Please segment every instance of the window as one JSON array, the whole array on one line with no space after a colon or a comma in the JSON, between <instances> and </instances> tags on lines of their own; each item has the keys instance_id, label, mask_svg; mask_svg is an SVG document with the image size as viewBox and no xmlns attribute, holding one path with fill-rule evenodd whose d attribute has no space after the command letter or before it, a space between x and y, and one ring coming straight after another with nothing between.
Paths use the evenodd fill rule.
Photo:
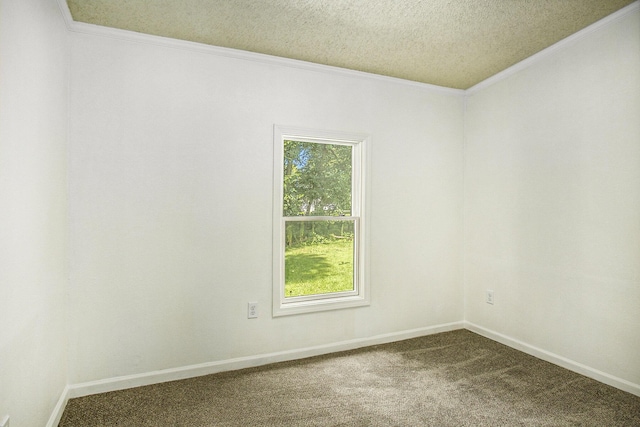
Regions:
<instances>
[{"instance_id":1,"label":"window","mask_svg":"<svg viewBox=\"0 0 640 427\"><path fill-rule=\"evenodd\" d=\"M365 156L368 137L364 135L299 129L276 126L274 132L274 245L273 312L275 316L358 306L369 304L365 265Z\"/></svg>"}]
</instances>

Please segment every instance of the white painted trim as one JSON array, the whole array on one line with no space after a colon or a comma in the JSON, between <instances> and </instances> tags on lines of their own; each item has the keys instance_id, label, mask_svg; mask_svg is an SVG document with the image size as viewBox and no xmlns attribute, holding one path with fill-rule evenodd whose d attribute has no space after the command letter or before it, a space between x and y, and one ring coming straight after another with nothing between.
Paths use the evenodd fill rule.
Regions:
<instances>
[{"instance_id":1,"label":"white painted trim","mask_svg":"<svg viewBox=\"0 0 640 427\"><path fill-rule=\"evenodd\" d=\"M611 375L496 332L466 321L455 322L362 338L317 346L225 360L113 378L70 385L65 388L48 422L46 427L57 427L69 399L74 398L195 377L223 372L300 359L375 345L383 344L445 332L462 329L466 329L520 351L630 393L640 396L640 385L625 380Z\"/></svg>"},{"instance_id":2,"label":"white painted trim","mask_svg":"<svg viewBox=\"0 0 640 427\"><path fill-rule=\"evenodd\" d=\"M272 220L273 233L272 304L272 313L273 317L366 306L370 304L369 285L369 267L367 255L368 249L367 207L368 167L369 163L368 148L371 139L370 134L329 130L320 130L286 126L275 124L273 128L273 207ZM285 298L285 221L304 220L351 219L355 220L354 259L354 287L352 291L307 297ZM309 142L340 144L352 147L352 216L342 217L328 217L318 216L305 218L299 217L285 217L282 212L283 194L283 140L292 139Z\"/></svg>"},{"instance_id":3,"label":"white painted trim","mask_svg":"<svg viewBox=\"0 0 640 427\"><path fill-rule=\"evenodd\" d=\"M640 9L640 0L629 5L529 57L465 90L445 87L343 68L246 51L209 45L200 43L140 33L132 31L106 27L74 21L69 10L66 0L57 0L69 31L77 33L111 38L124 41L134 42L189 51L237 59L331 74L355 78L375 80L409 86L418 89L455 95L471 95L481 90L507 78L516 73L531 66L557 51L565 48L590 34L623 18L628 14Z\"/></svg>"},{"instance_id":4,"label":"white painted trim","mask_svg":"<svg viewBox=\"0 0 640 427\"><path fill-rule=\"evenodd\" d=\"M274 363L300 359L337 352L355 349L368 346L377 345L429 335L463 328L463 322L454 322L434 326L378 335L373 337L356 339L311 347L252 356L243 357L157 371L113 378L71 385L69 385L66 399L166 382L190 378L222 372L254 367Z\"/></svg>"},{"instance_id":5,"label":"white painted trim","mask_svg":"<svg viewBox=\"0 0 640 427\"><path fill-rule=\"evenodd\" d=\"M563 39L535 54L529 57L469 88L465 92L466 95L472 95L517 73L536 64L551 55L557 52L565 49L587 36L626 17L627 15L640 9L640 0L639 0L613 13L583 29Z\"/></svg>"},{"instance_id":6,"label":"white painted trim","mask_svg":"<svg viewBox=\"0 0 640 427\"><path fill-rule=\"evenodd\" d=\"M67 403L70 397L70 389L67 384L64 389L45 427L57 427L61 419L65 409Z\"/></svg>"},{"instance_id":7,"label":"white painted trim","mask_svg":"<svg viewBox=\"0 0 640 427\"><path fill-rule=\"evenodd\" d=\"M65 23L67 30L71 31L74 22L66 1L67 0L57 0L58 5Z\"/></svg>"},{"instance_id":8,"label":"white painted trim","mask_svg":"<svg viewBox=\"0 0 640 427\"><path fill-rule=\"evenodd\" d=\"M609 374L564 357L539 348L502 334L477 325L465 320L464 327L468 330L538 358L572 371L606 384L635 395L640 396L640 385Z\"/></svg>"},{"instance_id":9,"label":"white painted trim","mask_svg":"<svg viewBox=\"0 0 640 427\"><path fill-rule=\"evenodd\" d=\"M376 74L310 62L229 48L147 34L126 30L73 21L65 0L57 0L61 8L66 10L71 21L66 21L70 32L109 38L124 41L164 47L241 60L262 63L268 65L274 65L353 78L378 81L386 83L398 84L420 90L442 93L450 95L464 96L464 90L445 87Z\"/></svg>"},{"instance_id":10,"label":"white painted trim","mask_svg":"<svg viewBox=\"0 0 640 427\"><path fill-rule=\"evenodd\" d=\"M66 0L57 0L69 31L77 33L110 38L124 41L140 43L201 53L242 60L257 62L269 65L276 65L355 78L374 80L403 85L432 92L437 92L453 95L471 95L505 79L535 64L550 55L571 45L586 36L625 17L640 8L640 0L629 5L527 58L465 90L445 87L343 68L257 53L152 35L114 28L106 27L74 21L70 13Z\"/></svg>"}]
</instances>

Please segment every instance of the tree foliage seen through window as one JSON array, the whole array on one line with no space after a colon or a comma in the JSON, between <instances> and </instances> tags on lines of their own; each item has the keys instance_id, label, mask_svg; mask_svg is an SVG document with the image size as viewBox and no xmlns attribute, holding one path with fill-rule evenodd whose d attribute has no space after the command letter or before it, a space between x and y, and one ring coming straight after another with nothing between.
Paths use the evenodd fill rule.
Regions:
<instances>
[{"instance_id":1,"label":"tree foliage seen through window","mask_svg":"<svg viewBox=\"0 0 640 427\"><path fill-rule=\"evenodd\" d=\"M352 148L348 145L342 145L318 143L291 141L284 141L284 216L314 215L319 216L332 216L351 215L351 190Z\"/></svg>"}]
</instances>

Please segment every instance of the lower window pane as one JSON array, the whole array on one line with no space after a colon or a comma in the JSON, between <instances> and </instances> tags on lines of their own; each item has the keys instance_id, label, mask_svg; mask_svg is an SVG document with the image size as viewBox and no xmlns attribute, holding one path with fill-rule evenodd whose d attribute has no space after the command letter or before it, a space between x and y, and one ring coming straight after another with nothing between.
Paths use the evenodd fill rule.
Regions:
<instances>
[{"instance_id":1,"label":"lower window pane","mask_svg":"<svg viewBox=\"0 0 640 427\"><path fill-rule=\"evenodd\" d=\"M285 298L342 292L354 290L354 220L291 221L285 221Z\"/></svg>"}]
</instances>

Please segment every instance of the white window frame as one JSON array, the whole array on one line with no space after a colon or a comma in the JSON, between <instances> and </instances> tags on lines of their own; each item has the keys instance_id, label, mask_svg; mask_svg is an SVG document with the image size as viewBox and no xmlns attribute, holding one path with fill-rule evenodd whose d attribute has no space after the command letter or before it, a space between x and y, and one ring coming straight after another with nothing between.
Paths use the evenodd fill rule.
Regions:
<instances>
[{"instance_id":1,"label":"white window frame","mask_svg":"<svg viewBox=\"0 0 640 427\"><path fill-rule=\"evenodd\" d=\"M367 225L365 212L366 208L367 150L370 138L365 134L320 130L274 125L274 134L273 251L273 317L280 316L364 306L370 304L368 277L368 266L366 249ZM335 219L354 220L354 290L350 291L295 297L285 297L285 221L318 221ZM352 209L351 216L345 217L326 216L288 217L283 216L284 140L353 146L352 157Z\"/></svg>"}]
</instances>

